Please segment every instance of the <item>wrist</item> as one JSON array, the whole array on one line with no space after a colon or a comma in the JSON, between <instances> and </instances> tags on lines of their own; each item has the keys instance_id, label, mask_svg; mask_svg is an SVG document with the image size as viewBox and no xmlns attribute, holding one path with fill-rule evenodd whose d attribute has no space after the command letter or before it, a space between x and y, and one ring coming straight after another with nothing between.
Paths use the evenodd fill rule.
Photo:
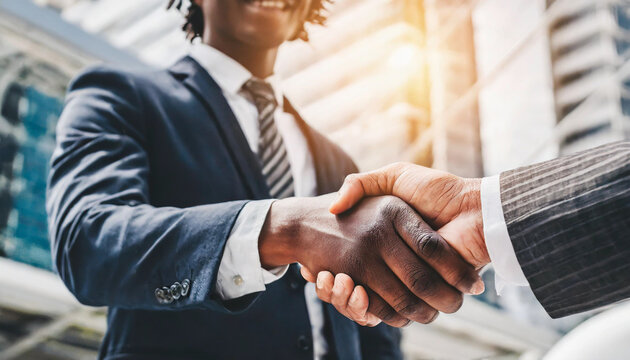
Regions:
<instances>
[{"instance_id":1,"label":"wrist","mask_svg":"<svg viewBox=\"0 0 630 360\"><path fill-rule=\"evenodd\" d=\"M481 192L481 185L482 179L478 178L462 178L463 184L462 190L463 204L463 211L471 212L479 216L480 221L482 221Z\"/></svg>"},{"instance_id":2,"label":"wrist","mask_svg":"<svg viewBox=\"0 0 630 360\"><path fill-rule=\"evenodd\" d=\"M293 263L298 261L296 251L299 248L296 243L299 238L298 234L300 221L299 218L301 212L296 208L300 205L293 198L274 201L270 208L260 234L258 245L261 264L264 268L269 269Z\"/></svg>"}]
</instances>

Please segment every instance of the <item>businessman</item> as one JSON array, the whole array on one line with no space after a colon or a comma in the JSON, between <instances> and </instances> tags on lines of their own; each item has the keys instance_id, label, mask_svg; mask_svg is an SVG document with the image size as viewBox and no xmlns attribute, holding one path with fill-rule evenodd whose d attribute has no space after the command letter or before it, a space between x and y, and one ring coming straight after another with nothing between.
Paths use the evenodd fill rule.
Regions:
<instances>
[{"instance_id":1,"label":"businessman","mask_svg":"<svg viewBox=\"0 0 630 360\"><path fill-rule=\"evenodd\" d=\"M589 310L629 298L630 294L630 142L617 142L565 157L505 172L497 176L481 179L463 179L450 174L409 164L395 164L370 173L349 176L340 191L339 198L331 207L332 212L338 214L350 208L363 197L390 194L400 197L415 208L465 259L478 268L493 262L498 292L506 284L530 286L537 298L553 319ZM317 282L320 299L333 303L340 312L363 325L376 325L379 319L368 311L362 286L355 286L353 279L345 274L334 276L329 272L320 272L316 279L313 272L303 269L304 277Z\"/></svg>"},{"instance_id":2,"label":"businessman","mask_svg":"<svg viewBox=\"0 0 630 360\"><path fill-rule=\"evenodd\" d=\"M347 273L368 287L369 308L389 325L402 326L410 321L431 322L440 311L453 312L462 304L462 292L477 293L483 289L478 273L405 203L396 197L373 198L340 218L328 213L329 197L313 197L338 190L345 176L357 170L348 155L308 126L283 95L273 69L279 45L288 40L306 39L305 22L322 22L324 0L196 0L187 7L184 29L190 39L201 38L188 55L165 71L130 72L101 66L86 71L71 82L67 101L57 129L57 144L51 163L47 202L54 266L69 289L84 304L108 307L108 328L98 357L107 359L400 359L399 332L383 324L373 329L360 328L317 299L314 286L304 286L296 261L313 269ZM181 8L183 3L171 1L169 5Z\"/></svg>"}]
</instances>

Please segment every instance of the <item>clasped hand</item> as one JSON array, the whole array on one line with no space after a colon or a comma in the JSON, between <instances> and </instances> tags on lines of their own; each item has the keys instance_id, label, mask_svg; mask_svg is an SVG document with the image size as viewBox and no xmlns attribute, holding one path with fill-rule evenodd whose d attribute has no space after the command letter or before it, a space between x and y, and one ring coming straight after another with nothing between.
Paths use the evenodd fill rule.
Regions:
<instances>
[{"instance_id":1,"label":"clasped hand","mask_svg":"<svg viewBox=\"0 0 630 360\"><path fill-rule=\"evenodd\" d=\"M349 244L330 254L328 259L302 259L302 274L307 281L316 282L317 293L321 300L332 303L340 313L362 325L374 326L383 321L394 326L406 325L409 320L428 323L437 317L438 311L449 313L456 311L462 305L462 293L479 294L485 289L476 271L489 262L484 240L479 193L480 180L459 178L450 174L410 164L399 163L368 173L349 176L330 207L330 212L337 215L339 223L346 222L359 232L353 234L345 232ZM333 256L343 260L334 265L329 262ZM381 196L362 199L367 196Z\"/></svg>"},{"instance_id":2,"label":"clasped hand","mask_svg":"<svg viewBox=\"0 0 630 360\"><path fill-rule=\"evenodd\" d=\"M408 164L396 164L375 172L348 177L336 200L331 195L314 198L291 198L279 200L273 203L261 232L259 250L262 266L272 268L294 262L302 263L302 275L309 281L315 281L319 272L318 294L322 300L330 302L343 314L363 325L375 325L381 320L390 325L401 327L412 321L427 323L433 321L440 312L452 313L458 310L463 300L463 293L476 294L483 292L483 284L477 270L487 263L487 252L476 244L483 244L483 232L479 212L478 181L458 178L449 174Z\"/></svg>"}]
</instances>

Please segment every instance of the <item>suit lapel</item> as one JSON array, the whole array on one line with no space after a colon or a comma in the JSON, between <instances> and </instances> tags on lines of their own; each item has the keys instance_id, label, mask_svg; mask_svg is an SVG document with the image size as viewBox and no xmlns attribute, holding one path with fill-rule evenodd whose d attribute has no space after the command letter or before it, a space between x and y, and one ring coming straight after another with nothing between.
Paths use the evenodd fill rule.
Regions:
<instances>
[{"instance_id":1,"label":"suit lapel","mask_svg":"<svg viewBox=\"0 0 630 360\"><path fill-rule=\"evenodd\" d=\"M236 118L223 94L221 89L211 76L195 60L187 56L182 59L170 68L170 72L186 86L204 105L217 125L222 137L243 181L251 192L252 200L269 198L269 191L261 171L259 162L256 156L251 150L243 132Z\"/></svg>"},{"instance_id":2,"label":"suit lapel","mask_svg":"<svg viewBox=\"0 0 630 360\"><path fill-rule=\"evenodd\" d=\"M285 96L284 101L284 111L292 115L307 140L309 149L312 155L316 172L317 194L321 195L337 191L341 185L345 176L358 171L351 159L339 148L328 140L322 135L308 125L291 104Z\"/></svg>"}]
</instances>

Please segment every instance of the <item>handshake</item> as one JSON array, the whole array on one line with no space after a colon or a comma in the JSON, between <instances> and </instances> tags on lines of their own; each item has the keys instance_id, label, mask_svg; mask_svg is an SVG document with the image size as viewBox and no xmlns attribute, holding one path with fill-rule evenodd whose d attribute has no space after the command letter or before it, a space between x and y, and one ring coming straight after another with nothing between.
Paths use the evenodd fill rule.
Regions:
<instances>
[{"instance_id":1,"label":"handshake","mask_svg":"<svg viewBox=\"0 0 630 360\"><path fill-rule=\"evenodd\" d=\"M362 325L374 326L382 321L392 326L401 327L413 321L427 323L433 321L440 312L453 313L462 306L463 294L481 294L485 287L477 271L490 262L484 238L479 179L464 179L451 174L410 164L398 163L370 173L352 175L347 178L336 199L331 195L314 198L287 198L273 203L260 235L259 250L263 267L272 268L294 262L302 263L302 274L307 281L315 282L318 295L322 300L333 304L340 313Z\"/></svg>"}]
</instances>

